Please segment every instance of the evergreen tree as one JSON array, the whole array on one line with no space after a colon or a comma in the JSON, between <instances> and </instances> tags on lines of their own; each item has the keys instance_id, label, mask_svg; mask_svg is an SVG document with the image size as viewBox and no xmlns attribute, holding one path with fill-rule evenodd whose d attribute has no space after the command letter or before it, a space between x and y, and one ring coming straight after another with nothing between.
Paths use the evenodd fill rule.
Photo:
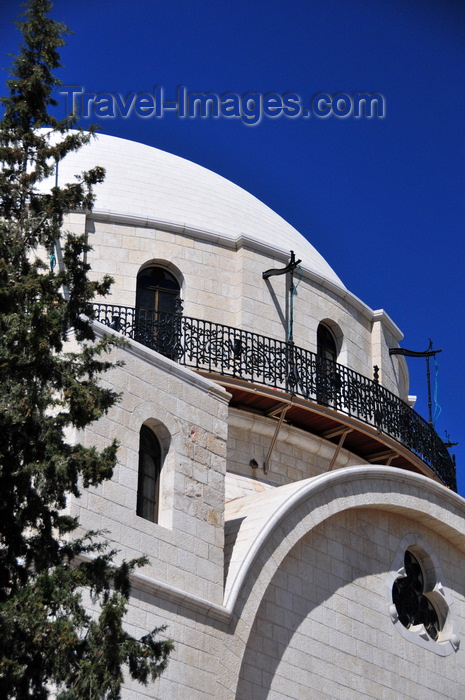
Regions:
<instances>
[{"instance_id":1,"label":"evergreen tree","mask_svg":"<svg viewBox=\"0 0 465 700\"><path fill-rule=\"evenodd\" d=\"M52 4L47 0L31 0L20 26L24 41L13 64L8 97L3 98L4 115L0 125L0 625L0 698L45 698L53 692L62 700L119 698L125 666L133 678L145 683L165 669L172 642L159 640L160 627L137 641L122 627L129 594L131 570L145 563L144 558L116 566L114 554L96 532L77 537L78 522L64 512L68 495L79 496L79 489L110 479L116 461L117 443L99 451L66 441L66 429L81 429L101 416L118 400L113 391L99 387L99 377L112 365L105 355L115 343L107 338L97 342L92 329L92 298L107 293L112 280L89 281L85 237L61 233L64 213L92 208L92 186L102 181L105 172L97 166L72 183L41 194L39 184L54 173L58 161L88 141L91 135L71 130L73 119L57 120L50 113L53 92L59 82L52 72L60 67L59 49L64 43L65 26L48 17ZM52 256L59 245L63 263L55 267L44 262L44 249ZM82 599L82 591L91 598L98 613L89 616ZM79 350L67 352L70 334Z\"/></svg>"}]
</instances>

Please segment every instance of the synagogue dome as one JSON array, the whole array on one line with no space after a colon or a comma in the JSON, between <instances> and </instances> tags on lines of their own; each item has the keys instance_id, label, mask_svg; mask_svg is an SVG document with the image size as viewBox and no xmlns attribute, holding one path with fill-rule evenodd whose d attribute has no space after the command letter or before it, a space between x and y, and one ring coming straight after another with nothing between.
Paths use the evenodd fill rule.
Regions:
<instances>
[{"instance_id":1,"label":"synagogue dome","mask_svg":"<svg viewBox=\"0 0 465 700\"><path fill-rule=\"evenodd\" d=\"M105 182L95 187L96 199L93 210L95 214L114 220L118 218L133 219L140 225L172 227L194 236L201 235L230 245L245 240L286 255L292 250L301 259L303 268L343 289L344 285L331 267L304 236L266 205L248 192L221 176L195 163L153 147L112 136L100 134L77 152L69 154L59 165L59 185L74 181L74 176L97 165L104 167L106 171Z\"/></svg>"}]
</instances>

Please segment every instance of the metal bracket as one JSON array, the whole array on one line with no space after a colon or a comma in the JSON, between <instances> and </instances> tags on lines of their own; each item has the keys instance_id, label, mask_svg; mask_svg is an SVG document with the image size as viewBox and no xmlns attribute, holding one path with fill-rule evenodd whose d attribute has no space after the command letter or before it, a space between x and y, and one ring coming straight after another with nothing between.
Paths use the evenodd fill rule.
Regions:
<instances>
[{"instance_id":1,"label":"metal bracket","mask_svg":"<svg viewBox=\"0 0 465 700\"><path fill-rule=\"evenodd\" d=\"M266 457L264 463L263 469L265 474L267 474L272 453L281 427L284 420L285 415L291 404L287 404L282 407L279 415L279 419ZM270 415L277 413L276 409L273 409Z\"/></svg>"},{"instance_id":2,"label":"metal bracket","mask_svg":"<svg viewBox=\"0 0 465 700\"><path fill-rule=\"evenodd\" d=\"M347 428L342 430L337 446L330 465L327 471L331 471L333 469L340 451L347 435L354 430L351 428ZM333 432L333 435L338 434Z\"/></svg>"}]
</instances>

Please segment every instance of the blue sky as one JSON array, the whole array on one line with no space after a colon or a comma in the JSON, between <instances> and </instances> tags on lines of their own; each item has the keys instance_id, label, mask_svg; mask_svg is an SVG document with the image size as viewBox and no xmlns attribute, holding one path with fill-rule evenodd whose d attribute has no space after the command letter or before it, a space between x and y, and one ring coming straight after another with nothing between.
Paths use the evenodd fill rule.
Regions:
<instances>
[{"instance_id":1,"label":"blue sky","mask_svg":"<svg viewBox=\"0 0 465 700\"><path fill-rule=\"evenodd\" d=\"M236 118L181 119L173 112L161 118L91 118L107 133L152 145L199 163L250 191L294 225L324 256L350 290L374 309L384 308L405 334L404 348L425 350L431 337L439 353L438 400L442 410L435 424L438 434L460 444L455 448L460 492L465 495L464 375L461 357L464 350L465 174L465 3L446 0L245 0L174 0L170 1L56 0L52 15L74 30L61 54L65 68L57 73L65 85L78 85L93 93L152 93L156 85L164 86L166 99L174 99L179 84L193 92L298 94L307 107L316 93L379 92L385 97L386 113L384 119L266 117L253 127ZM11 23L21 12L20 1L3 0L0 34L1 68L11 65L7 53L16 51L20 35ZM425 360L410 359L411 393L418 395L417 410L427 419ZM62 95L58 111L66 112Z\"/></svg>"}]
</instances>

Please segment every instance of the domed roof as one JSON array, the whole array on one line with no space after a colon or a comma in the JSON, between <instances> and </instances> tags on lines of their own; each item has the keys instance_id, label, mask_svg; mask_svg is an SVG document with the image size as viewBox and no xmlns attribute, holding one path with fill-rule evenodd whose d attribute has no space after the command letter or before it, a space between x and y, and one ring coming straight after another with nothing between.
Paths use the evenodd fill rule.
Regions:
<instances>
[{"instance_id":1,"label":"domed roof","mask_svg":"<svg viewBox=\"0 0 465 700\"><path fill-rule=\"evenodd\" d=\"M71 153L59 164L59 185L74 181L75 175L96 165L106 168L105 181L96 187L94 213L135 218L140 221L157 222L183 228L187 230L205 232L220 239L234 241L243 238L250 239L277 251L287 253L292 249L302 261L302 267L345 289L343 283L324 259L301 234L281 217L252 195L223 177L197 164L150 146L111 136L99 134L95 139L75 153Z\"/></svg>"}]
</instances>

